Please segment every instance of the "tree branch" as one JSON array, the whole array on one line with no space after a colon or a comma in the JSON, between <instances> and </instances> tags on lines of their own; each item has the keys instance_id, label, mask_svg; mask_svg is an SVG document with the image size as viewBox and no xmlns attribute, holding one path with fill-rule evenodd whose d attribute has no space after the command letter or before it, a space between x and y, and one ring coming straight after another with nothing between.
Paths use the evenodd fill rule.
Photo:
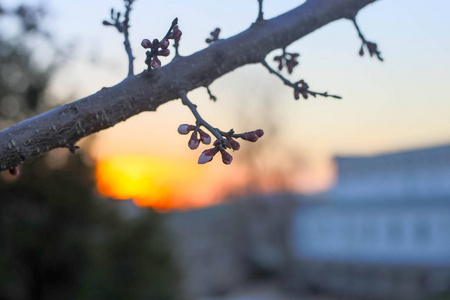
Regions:
<instances>
[{"instance_id":1,"label":"tree branch","mask_svg":"<svg viewBox=\"0 0 450 300\"><path fill-rule=\"evenodd\" d=\"M182 90L189 91L199 87L207 87L216 79L241 66L254 63L260 63L268 53L275 49L284 47L332 21L344 18L352 19L361 8L376 0L309 0L304 4L278 17L255 24L248 29L233 37L215 42L205 49L186 57L180 57L158 70L146 71L134 76L130 76L120 83L110 88L104 88L92 95L69 104L64 105L0 131L0 171L10 169L25 161L38 156L54 148L65 147L72 149L81 138L110 127L143 111L155 111L158 106L171 100L179 98L178 91Z\"/></svg>"}]
</instances>

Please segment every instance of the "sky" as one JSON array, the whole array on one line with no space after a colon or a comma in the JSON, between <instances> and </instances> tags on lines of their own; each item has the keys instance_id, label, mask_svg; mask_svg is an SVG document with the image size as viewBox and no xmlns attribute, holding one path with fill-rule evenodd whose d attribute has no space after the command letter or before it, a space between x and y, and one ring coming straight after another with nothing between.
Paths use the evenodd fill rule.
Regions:
<instances>
[{"instance_id":1,"label":"sky","mask_svg":"<svg viewBox=\"0 0 450 300\"><path fill-rule=\"evenodd\" d=\"M313 91L325 91L342 96L342 100L321 98L304 101L295 101L291 90L259 65L244 66L217 80L210 87L219 100L215 103L211 102L204 88L191 91L190 97L206 120L214 121L213 125L225 130L249 131L259 128L266 129L265 143L242 144L246 154L235 153L233 166L223 166L218 160L197 170L205 176L236 173L253 156L258 157L255 170L277 168L309 168L308 180L300 172L294 185L316 187L330 180L330 157L337 155L369 155L450 143L450 84L450 20L447 15L450 10L450 2L439 0L426 1L382 0L368 6L358 13L357 20L366 38L378 44L385 62L366 56L358 56L360 41L351 21L340 20L327 25L289 46L288 51L300 53L300 65L289 78L294 81L304 79ZM123 3L119 0L83 0L73 1L49 0L44 2L49 11L47 26L61 45L71 45L74 55L52 83L52 92L67 102L92 94L105 86L112 86L123 80L127 71L127 60L120 35L112 28L101 25L112 7L123 11ZM135 58L135 71L145 70L145 50L139 46L143 38L151 39L163 36L174 17L178 17L183 34L180 49L181 55L188 55L206 47L205 39L214 28L221 27L221 38L230 37L248 28L257 16L257 0L209 1L205 0L177 1L158 1L136 0L131 16L130 36ZM157 112L143 113L96 135L92 152L98 160L125 154L149 156L169 161L180 159L195 162L202 151L192 151L187 148L187 138L176 133L179 123L194 123L190 112L177 100L160 106ZM299 5L303 1L277 0L264 0L264 18L272 18ZM277 51L267 56L270 62ZM10 0L3 3L16 3Z\"/></svg>"}]
</instances>

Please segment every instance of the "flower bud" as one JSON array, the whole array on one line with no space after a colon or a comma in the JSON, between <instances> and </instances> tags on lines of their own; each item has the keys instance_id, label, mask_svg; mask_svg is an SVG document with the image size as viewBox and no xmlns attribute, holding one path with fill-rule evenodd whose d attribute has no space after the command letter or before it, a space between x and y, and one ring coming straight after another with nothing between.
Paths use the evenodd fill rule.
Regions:
<instances>
[{"instance_id":1,"label":"flower bud","mask_svg":"<svg viewBox=\"0 0 450 300\"><path fill-rule=\"evenodd\" d=\"M231 164L231 161L232 163L233 158L229 153L225 151L221 151L222 158L222 162L227 165Z\"/></svg>"},{"instance_id":2,"label":"flower bud","mask_svg":"<svg viewBox=\"0 0 450 300\"><path fill-rule=\"evenodd\" d=\"M152 42L151 44L150 40L146 39L143 39L141 43L141 46L146 49L151 48L152 46Z\"/></svg>"},{"instance_id":3,"label":"flower bud","mask_svg":"<svg viewBox=\"0 0 450 300\"><path fill-rule=\"evenodd\" d=\"M255 132L251 131L253 132L248 132L244 134L242 138L245 140L252 142L256 142L257 141L259 137L258 136Z\"/></svg>"},{"instance_id":4,"label":"flower bud","mask_svg":"<svg viewBox=\"0 0 450 300\"><path fill-rule=\"evenodd\" d=\"M158 55L165 56L169 56L170 54L170 50L168 49L163 49L159 51L158 50Z\"/></svg>"},{"instance_id":5,"label":"flower bud","mask_svg":"<svg viewBox=\"0 0 450 300\"><path fill-rule=\"evenodd\" d=\"M170 44L170 43L167 39L163 39L160 43L160 44L159 46L163 49L167 49Z\"/></svg>"},{"instance_id":6,"label":"flower bud","mask_svg":"<svg viewBox=\"0 0 450 300\"><path fill-rule=\"evenodd\" d=\"M232 149L236 151L240 149L240 145L237 141L233 139L229 139L229 142Z\"/></svg>"},{"instance_id":7,"label":"flower bud","mask_svg":"<svg viewBox=\"0 0 450 300\"><path fill-rule=\"evenodd\" d=\"M152 43L153 43L154 46L159 46L159 40L158 39L154 39Z\"/></svg>"},{"instance_id":8,"label":"flower bud","mask_svg":"<svg viewBox=\"0 0 450 300\"><path fill-rule=\"evenodd\" d=\"M206 41L207 44L208 42L208 44L213 42L214 41L210 38L208 38L204 41Z\"/></svg>"},{"instance_id":9,"label":"flower bud","mask_svg":"<svg viewBox=\"0 0 450 300\"><path fill-rule=\"evenodd\" d=\"M104 20L102 23L104 24L102 25L109 26L114 25L108 21Z\"/></svg>"},{"instance_id":10,"label":"flower bud","mask_svg":"<svg viewBox=\"0 0 450 300\"><path fill-rule=\"evenodd\" d=\"M198 164L204 164L211 161L216 153L219 151L214 148L209 149L205 150L204 150L200 156L198 162Z\"/></svg>"},{"instance_id":11,"label":"flower bud","mask_svg":"<svg viewBox=\"0 0 450 300\"><path fill-rule=\"evenodd\" d=\"M194 150L198 148L199 144L200 143L198 138L197 136L197 132L193 132L190 139L188 143L188 145L191 150Z\"/></svg>"},{"instance_id":12,"label":"flower bud","mask_svg":"<svg viewBox=\"0 0 450 300\"><path fill-rule=\"evenodd\" d=\"M259 138L263 136L264 135L264 131L261 129L257 129L255 132L256 134Z\"/></svg>"},{"instance_id":13,"label":"flower bud","mask_svg":"<svg viewBox=\"0 0 450 300\"><path fill-rule=\"evenodd\" d=\"M360 57L361 56L365 55L364 54L364 51L362 45L359 52Z\"/></svg>"},{"instance_id":14,"label":"flower bud","mask_svg":"<svg viewBox=\"0 0 450 300\"><path fill-rule=\"evenodd\" d=\"M157 69L161 67L161 61L156 57L155 56L152 60L151 65L154 69Z\"/></svg>"},{"instance_id":15,"label":"flower bud","mask_svg":"<svg viewBox=\"0 0 450 300\"><path fill-rule=\"evenodd\" d=\"M172 34L172 38L176 40L179 39L180 39L181 35L182 35L182 31L177 29L178 30L174 30L174 32Z\"/></svg>"},{"instance_id":16,"label":"flower bud","mask_svg":"<svg viewBox=\"0 0 450 300\"><path fill-rule=\"evenodd\" d=\"M204 130L199 129L200 139L202 143L207 145L211 143L211 139L210 135L203 131Z\"/></svg>"},{"instance_id":17,"label":"flower bud","mask_svg":"<svg viewBox=\"0 0 450 300\"><path fill-rule=\"evenodd\" d=\"M278 65L278 69L280 72L283 68L283 62L281 59Z\"/></svg>"},{"instance_id":18,"label":"flower bud","mask_svg":"<svg viewBox=\"0 0 450 300\"><path fill-rule=\"evenodd\" d=\"M179 125L178 129L178 133L181 134L185 135L189 133L191 131L195 129L195 126L193 125L186 124L183 124Z\"/></svg>"},{"instance_id":19,"label":"flower bud","mask_svg":"<svg viewBox=\"0 0 450 300\"><path fill-rule=\"evenodd\" d=\"M17 167L14 167L10 169L9 168L9 172L12 176L16 176L16 177L20 175L20 171L19 167L15 166Z\"/></svg>"}]
</instances>

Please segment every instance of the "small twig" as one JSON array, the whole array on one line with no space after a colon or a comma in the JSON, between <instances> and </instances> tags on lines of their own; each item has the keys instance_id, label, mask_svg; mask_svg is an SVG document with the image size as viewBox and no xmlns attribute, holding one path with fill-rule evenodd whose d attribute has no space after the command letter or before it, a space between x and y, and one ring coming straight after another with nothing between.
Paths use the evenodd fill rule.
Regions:
<instances>
[{"instance_id":1,"label":"small twig","mask_svg":"<svg viewBox=\"0 0 450 300\"><path fill-rule=\"evenodd\" d=\"M259 11L257 21L256 19L257 23L259 21L265 20L263 18L263 11L262 6L263 0L258 0L259 7Z\"/></svg>"},{"instance_id":2,"label":"small twig","mask_svg":"<svg viewBox=\"0 0 450 300\"><path fill-rule=\"evenodd\" d=\"M265 60L262 60L261 63L269 72L275 75L280 79L282 80L284 84L294 89L294 95L296 100L299 99L299 95L301 95L306 99L308 98L308 94L314 97L318 96L317 95L325 97L330 97L338 99L342 99L342 97L335 95L331 95L326 92L317 92L311 91L309 90L309 86L302 80L298 81L294 83L289 80L282 75L271 67L268 64Z\"/></svg>"},{"instance_id":3,"label":"small twig","mask_svg":"<svg viewBox=\"0 0 450 300\"><path fill-rule=\"evenodd\" d=\"M211 100L215 102L217 101L217 97L213 95L209 87L209 86L206 87L207 91L208 95L209 95L210 99Z\"/></svg>"},{"instance_id":4,"label":"small twig","mask_svg":"<svg viewBox=\"0 0 450 300\"><path fill-rule=\"evenodd\" d=\"M202 126L203 126L209 130L218 140L222 140L223 138L221 133L222 133L219 129L212 126L202 118L198 112L197 107L197 106L190 101L187 96L187 92L184 90L179 91L179 95L184 105L188 106L195 118L196 119L197 127Z\"/></svg>"},{"instance_id":5,"label":"small twig","mask_svg":"<svg viewBox=\"0 0 450 300\"><path fill-rule=\"evenodd\" d=\"M124 37L124 45L128 58L129 65L128 70L128 76L134 75L134 69L133 62L135 58L132 53L132 50L129 39L129 33L128 29L129 29L130 14L134 0L124 0L125 4L125 12L123 21L120 20L121 14L120 12L115 13L114 9L111 9L111 22L106 20L103 21L103 25L108 26L113 26L120 32L118 33L123 33Z\"/></svg>"},{"instance_id":6,"label":"small twig","mask_svg":"<svg viewBox=\"0 0 450 300\"><path fill-rule=\"evenodd\" d=\"M366 46L370 56L376 55L377 57L380 61L384 61L382 57L381 58L381 53L378 49L377 44L373 42L367 41L364 36L357 23L355 17L351 19L358 33L359 38L361 39L362 43L359 53L360 57L364 55L364 46Z\"/></svg>"},{"instance_id":7,"label":"small twig","mask_svg":"<svg viewBox=\"0 0 450 300\"><path fill-rule=\"evenodd\" d=\"M210 37L206 38L205 42L209 44L210 44L219 40L219 35L221 31L221 29L219 28L217 28L211 32L210 33Z\"/></svg>"},{"instance_id":8,"label":"small twig","mask_svg":"<svg viewBox=\"0 0 450 300\"><path fill-rule=\"evenodd\" d=\"M134 69L133 62L135 58L134 57L132 53L132 51L129 39L129 32L128 30L130 26L129 25L129 17L132 5L134 0L127 0L126 3L125 7L126 9L123 23L124 33L124 45L128 56L129 64L128 76L134 75Z\"/></svg>"},{"instance_id":9,"label":"small twig","mask_svg":"<svg viewBox=\"0 0 450 300\"><path fill-rule=\"evenodd\" d=\"M169 38L172 33L172 31L177 24L178 24L178 18L176 17L172 22L172 23L169 29L163 39L169 39Z\"/></svg>"}]
</instances>

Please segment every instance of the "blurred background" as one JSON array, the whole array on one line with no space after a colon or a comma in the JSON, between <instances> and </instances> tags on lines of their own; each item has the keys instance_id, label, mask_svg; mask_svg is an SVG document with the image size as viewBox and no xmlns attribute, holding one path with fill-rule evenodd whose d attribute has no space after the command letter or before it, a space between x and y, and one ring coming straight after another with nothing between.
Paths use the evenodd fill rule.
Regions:
<instances>
[{"instance_id":1,"label":"blurred background","mask_svg":"<svg viewBox=\"0 0 450 300\"><path fill-rule=\"evenodd\" d=\"M442 1L378 1L360 11L356 19L367 40L377 43L385 62L359 55L360 41L350 20L335 21L287 47L290 52L300 52L300 64L289 77L293 82L303 78L314 91L325 91L342 96L342 100L323 98L294 101L293 92L260 65L242 67L215 81L210 87L218 102L211 101L205 89L192 90L190 97L205 119L221 129L241 132L262 128L266 135L256 143L243 143L228 167L217 159L206 165L196 165L202 149L194 152L187 147L188 137L177 135L178 124L195 122L191 114L178 100L165 104L155 112L143 113L83 140L76 156L61 148L22 166L20 177L0 173L0 299L293 299L414 299L444 299L450 287L450 104L448 100L450 72L449 3ZM124 80L128 70L122 37L114 28L101 25L109 17L111 8L124 12L122 0L70 1L1 0L0 5L0 129L59 105L76 100ZM218 26L224 39L247 29L257 16L258 1L161 1L135 0L131 14L130 36L137 74L145 69L145 51L140 45L142 38L162 38L174 17L178 17L183 35L180 44L180 55L188 55L206 47L205 38ZM264 1L264 16L269 19L300 5L302 1ZM275 51L266 58L269 62L282 51Z\"/></svg>"}]
</instances>

